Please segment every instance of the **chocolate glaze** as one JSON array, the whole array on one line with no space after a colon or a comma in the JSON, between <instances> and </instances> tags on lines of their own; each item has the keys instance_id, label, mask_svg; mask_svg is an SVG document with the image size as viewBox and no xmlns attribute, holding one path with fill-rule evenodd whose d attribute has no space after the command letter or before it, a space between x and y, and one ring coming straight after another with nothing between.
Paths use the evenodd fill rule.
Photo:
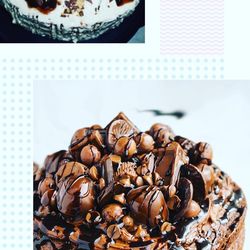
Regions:
<instances>
[{"instance_id":1,"label":"chocolate glaze","mask_svg":"<svg viewBox=\"0 0 250 250\"><path fill-rule=\"evenodd\" d=\"M39 10L41 12L45 14L47 14L55 9L57 5L57 0L25 0L30 8L35 8Z\"/></svg>"},{"instance_id":2,"label":"chocolate glaze","mask_svg":"<svg viewBox=\"0 0 250 250\"><path fill-rule=\"evenodd\" d=\"M116 143L121 137L128 136L132 138L136 137L140 132L124 114L119 114L105 129L95 126L89 129L83 145L81 136L70 141L75 145L70 145L69 149L74 148L74 156L79 153L85 145L94 143L101 153L101 159L93 166L85 166L76 160L75 156L66 157L66 152L60 151L50 156L45 162L45 170L34 166L34 249L43 249L46 245L47 249L134 249L191 249L205 250L212 249L223 249L228 243L232 234L237 231L244 220L246 209L246 201L241 189L228 176L212 163L210 146L204 143L200 144L190 143L184 137L178 137L174 143L172 137L168 137L172 132L170 128L161 124L154 125L150 130L153 139L158 141L159 130L165 130L167 135L163 144L155 144L153 150L149 153L146 144L144 148L145 152L134 152L130 159L127 155L115 156L113 149ZM191 204L195 199L199 208L198 212L192 218L185 216ZM204 178L203 174L204 164L208 174L213 174L213 178ZM188 156L192 157L194 153L196 165L190 165ZM92 134L95 130L102 131L94 140ZM121 126L112 126L118 119L122 119ZM111 225L117 231L111 235L108 230ZM68 159L60 166L61 154ZM47 185L54 177L56 185ZM106 141L105 145L96 141ZM127 216L127 222L122 221ZM117 136L110 137L112 133ZM135 140L138 144L141 140ZM169 172L163 168L169 168Z\"/></svg>"}]
</instances>

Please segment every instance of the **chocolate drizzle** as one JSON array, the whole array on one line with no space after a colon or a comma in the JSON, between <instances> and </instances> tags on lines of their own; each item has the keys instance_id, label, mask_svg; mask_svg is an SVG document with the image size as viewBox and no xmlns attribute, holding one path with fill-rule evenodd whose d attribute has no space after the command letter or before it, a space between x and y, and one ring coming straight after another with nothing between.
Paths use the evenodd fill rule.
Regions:
<instances>
[{"instance_id":1,"label":"chocolate drizzle","mask_svg":"<svg viewBox=\"0 0 250 250\"><path fill-rule=\"evenodd\" d=\"M148 132L141 132L122 112L103 129L97 125L76 131L69 146L69 151L60 151L47 157L43 169L34 164L34 249L40 249L44 246L53 249L143 249L219 249L227 243L231 234L235 232L244 218L246 207L245 198L240 188L224 173L212 163L212 154L211 147L206 143L194 143L183 137L175 136L168 126L160 124L154 124Z\"/></svg>"}]
</instances>

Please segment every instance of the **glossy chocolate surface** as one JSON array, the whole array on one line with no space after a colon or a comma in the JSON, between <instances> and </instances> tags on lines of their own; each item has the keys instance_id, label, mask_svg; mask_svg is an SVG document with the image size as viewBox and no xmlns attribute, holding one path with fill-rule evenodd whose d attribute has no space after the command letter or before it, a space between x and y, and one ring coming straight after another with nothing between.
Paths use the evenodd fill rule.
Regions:
<instances>
[{"instance_id":1,"label":"glossy chocolate surface","mask_svg":"<svg viewBox=\"0 0 250 250\"><path fill-rule=\"evenodd\" d=\"M121 112L104 128L96 125L76 131L69 146L69 151L60 151L47 157L44 164L43 169L34 164L34 249L41 249L157 249L223 249L229 238L244 219L246 207L245 198L240 188L224 173L212 163L212 149L206 142L195 143L181 136L175 136L172 130L168 126L161 124L156 124L151 127L148 132L142 132Z\"/></svg>"}]
</instances>

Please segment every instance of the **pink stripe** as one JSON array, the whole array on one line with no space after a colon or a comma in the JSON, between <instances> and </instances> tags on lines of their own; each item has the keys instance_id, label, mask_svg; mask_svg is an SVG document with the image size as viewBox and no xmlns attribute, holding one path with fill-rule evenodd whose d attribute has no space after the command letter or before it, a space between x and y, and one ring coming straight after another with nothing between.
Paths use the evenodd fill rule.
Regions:
<instances>
[{"instance_id":1,"label":"pink stripe","mask_svg":"<svg viewBox=\"0 0 250 250\"><path fill-rule=\"evenodd\" d=\"M222 55L224 52L224 0L161 0L161 5L160 18L161 22L160 37L160 53L164 55L170 54L172 55L176 54L203 55Z\"/></svg>"}]
</instances>

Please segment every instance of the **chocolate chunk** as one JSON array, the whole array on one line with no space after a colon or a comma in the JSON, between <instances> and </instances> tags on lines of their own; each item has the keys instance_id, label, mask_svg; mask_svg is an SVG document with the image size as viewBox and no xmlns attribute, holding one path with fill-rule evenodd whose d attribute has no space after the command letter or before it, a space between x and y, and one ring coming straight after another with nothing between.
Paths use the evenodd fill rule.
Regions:
<instances>
[{"instance_id":1,"label":"chocolate chunk","mask_svg":"<svg viewBox=\"0 0 250 250\"><path fill-rule=\"evenodd\" d=\"M200 142L196 144L194 149L190 152L190 163L196 165L200 163L205 163L203 164L211 165L212 163L213 153L212 148L208 143L202 142Z\"/></svg>"},{"instance_id":2,"label":"chocolate chunk","mask_svg":"<svg viewBox=\"0 0 250 250\"><path fill-rule=\"evenodd\" d=\"M184 215L187 218L193 218L199 215L199 214L201 210L201 208L198 203L193 200L192 200L189 206Z\"/></svg>"},{"instance_id":3,"label":"chocolate chunk","mask_svg":"<svg viewBox=\"0 0 250 250\"><path fill-rule=\"evenodd\" d=\"M153 173L155 170L155 155L152 153L147 154L143 155L142 159L141 160L141 164L144 168L144 166L147 167L148 171L148 172Z\"/></svg>"},{"instance_id":4,"label":"chocolate chunk","mask_svg":"<svg viewBox=\"0 0 250 250\"><path fill-rule=\"evenodd\" d=\"M122 206L118 204L109 204L103 208L102 213L102 217L106 222L110 223L114 222L118 222L123 215L123 213Z\"/></svg>"},{"instance_id":5,"label":"chocolate chunk","mask_svg":"<svg viewBox=\"0 0 250 250\"><path fill-rule=\"evenodd\" d=\"M81 223L85 217L89 210L93 209L95 205L95 192L93 183L88 177L80 176L76 178L72 177L65 180L60 187L58 191L57 198L57 207L65 219L70 223Z\"/></svg>"},{"instance_id":6,"label":"chocolate chunk","mask_svg":"<svg viewBox=\"0 0 250 250\"><path fill-rule=\"evenodd\" d=\"M147 153L153 150L154 149L154 145L155 143L153 139L149 134L142 132L137 135L136 135L134 139L136 143L137 147L138 154L139 153Z\"/></svg>"},{"instance_id":7,"label":"chocolate chunk","mask_svg":"<svg viewBox=\"0 0 250 250\"><path fill-rule=\"evenodd\" d=\"M136 152L137 154L136 144L134 140L133 139L126 136L123 136L118 139L114 147L114 153L121 156L130 159Z\"/></svg>"},{"instance_id":8,"label":"chocolate chunk","mask_svg":"<svg viewBox=\"0 0 250 250\"><path fill-rule=\"evenodd\" d=\"M107 230L107 234L109 238L114 240L118 239L121 235L120 229L118 225L114 224L115 225L110 225Z\"/></svg>"},{"instance_id":9,"label":"chocolate chunk","mask_svg":"<svg viewBox=\"0 0 250 250\"><path fill-rule=\"evenodd\" d=\"M40 196L41 197L42 197L44 193L50 189L55 189L55 181L52 179L54 178L48 177L44 178L39 184L38 188L38 192Z\"/></svg>"},{"instance_id":10,"label":"chocolate chunk","mask_svg":"<svg viewBox=\"0 0 250 250\"><path fill-rule=\"evenodd\" d=\"M185 177L191 181L194 188L193 199L198 202L202 202L205 199L206 195L206 184L202 174L198 168L190 164L182 166L181 171L181 176Z\"/></svg>"},{"instance_id":11,"label":"chocolate chunk","mask_svg":"<svg viewBox=\"0 0 250 250\"><path fill-rule=\"evenodd\" d=\"M62 151L59 151L47 156L44 162L44 166L46 173L46 175L53 175L56 173L60 166L68 162L74 161L73 157L69 152L65 150L60 150Z\"/></svg>"},{"instance_id":12,"label":"chocolate chunk","mask_svg":"<svg viewBox=\"0 0 250 250\"><path fill-rule=\"evenodd\" d=\"M189 207L191 203L193 196L193 186L191 182L191 181L186 178L182 177L183 178L180 178L176 195L179 197L180 201L178 207L173 210L173 214L174 214L172 218L175 220L178 220L185 214Z\"/></svg>"},{"instance_id":13,"label":"chocolate chunk","mask_svg":"<svg viewBox=\"0 0 250 250\"><path fill-rule=\"evenodd\" d=\"M143 224L152 226L153 227L157 225L160 221L164 221L168 220L168 209L163 195L161 191L157 187L147 186L143 186L138 188L137 188L130 191L127 196L127 200L129 204L131 212L131 216L138 222Z\"/></svg>"},{"instance_id":14,"label":"chocolate chunk","mask_svg":"<svg viewBox=\"0 0 250 250\"><path fill-rule=\"evenodd\" d=\"M116 179L118 179L124 177L129 176L131 180L135 181L135 180L137 177L138 176L135 170L136 166L136 164L131 162L121 162L119 165L115 174Z\"/></svg>"},{"instance_id":15,"label":"chocolate chunk","mask_svg":"<svg viewBox=\"0 0 250 250\"><path fill-rule=\"evenodd\" d=\"M101 159L101 154L99 150L93 145L87 144L89 145L84 146L81 151L80 156L81 162L86 165L89 166L91 166L96 163Z\"/></svg>"},{"instance_id":16,"label":"chocolate chunk","mask_svg":"<svg viewBox=\"0 0 250 250\"><path fill-rule=\"evenodd\" d=\"M108 185L113 181L114 177L114 172L112 160L108 157L104 162L101 169L102 169L102 177L105 181L106 185Z\"/></svg>"},{"instance_id":17,"label":"chocolate chunk","mask_svg":"<svg viewBox=\"0 0 250 250\"><path fill-rule=\"evenodd\" d=\"M197 165L197 167L201 172L205 181L206 185L206 194L207 194L212 191L213 186L215 181L215 174L214 167L213 165L209 165L201 163Z\"/></svg>"},{"instance_id":18,"label":"chocolate chunk","mask_svg":"<svg viewBox=\"0 0 250 250\"><path fill-rule=\"evenodd\" d=\"M61 166L57 172L55 176L56 183L58 187L61 186L62 182L69 177L75 177L75 178L81 175L88 175L89 173L89 169L84 165L78 162L74 162L76 161L72 162L69 162Z\"/></svg>"},{"instance_id":19,"label":"chocolate chunk","mask_svg":"<svg viewBox=\"0 0 250 250\"><path fill-rule=\"evenodd\" d=\"M71 142L69 148L70 153L77 159L78 159L81 157L79 156L81 148L88 144L90 135L91 135L92 130L89 128L80 128L82 129L78 129L74 134L71 140Z\"/></svg>"},{"instance_id":20,"label":"chocolate chunk","mask_svg":"<svg viewBox=\"0 0 250 250\"><path fill-rule=\"evenodd\" d=\"M165 185L169 185L170 189L171 190L173 190L177 182L179 177L179 173L181 166L187 163L188 163L188 157L187 157L185 152L178 143L174 142L173 142L168 145L163 153L163 156L161 155L158 160L156 167L156 171L164 180ZM173 192L171 192L171 196L175 194L174 190Z\"/></svg>"},{"instance_id":21,"label":"chocolate chunk","mask_svg":"<svg viewBox=\"0 0 250 250\"><path fill-rule=\"evenodd\" d=\"M156 123L150 128L150 132L149 132L151 136L152 136L155 141L156 145L159 147L164 147L169 143L174 140L174 134L172 130L169 126L160 123Z\"/></svg>"},{"instance_id":22,"label":"chocolate chunk","mask_svg":"<svg viewBox=\"0 0 250 250\"><path fill-rule=\"evenodd\" d=\"M127 193L129 191L122 184L114 181L113 180L110 184L103 189L97 198L97 202L100 207L102 207L109 203L113 198L115 195L123 193Z\"/></svg>"},{"instance_id":23,"label":"chocolate chunk","mask_svg":"<svg viewBox=\"0 0 250 250\"><path fill-rule=\"evenodd\" d=\"M180 146L184 149L187 154L195 147L195 143L188 139L180 136L175 136L174 140L178 143L180 144Z\"/></svg>"}]
</instances>

